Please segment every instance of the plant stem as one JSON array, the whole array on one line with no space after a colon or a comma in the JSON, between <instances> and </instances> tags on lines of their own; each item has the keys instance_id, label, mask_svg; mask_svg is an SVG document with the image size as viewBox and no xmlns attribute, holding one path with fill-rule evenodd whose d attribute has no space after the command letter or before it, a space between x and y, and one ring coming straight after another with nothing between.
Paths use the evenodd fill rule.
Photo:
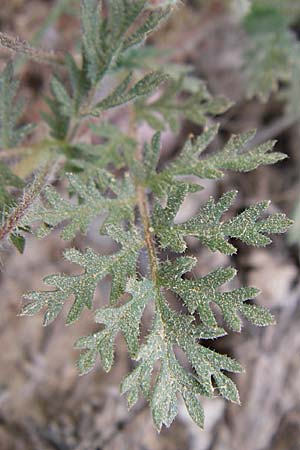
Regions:
<instances>
[{"instance_id":1,"label":"plant stem","mask_svg":"<svg viewBox=\"0 0 300 450\"><path fill-rule=\"evenodd\" d=\"M1 47L13 53L21 54L30 58L37 61L46 63L50 64L54 64L62 66L64 65L64 55L60 53L50 50L46 50L32 47L26 42L17 37L17 38L12 37L6 34L7 33L0 32L0 47Z\"/></svg>"},{"instance_id":2,"label":"plant stem","mask_svg":"<svg viewBox=\"0 0 300 450\"><path fill-rule=\"evenodd\" d=\"M0 228L0 242L11 233L17 227L24 216L33 202L38 196L47 182L48 180L49 174L55 163L52 158L48 158L39 171L32 183L26 191L25 189L23 196L21 200L16 206L12 208L11 212L6 216L2 225Z\"/></svg>"},{"instance_id":3,"label":"plant stem","mask_svg":"<svg viewBox=\"0 0 300 450\"><path fill-rule=\"evenodd\" d=\"M152 280L155 285L157 284L159 264L158 263L154 238L150 220L149 206L147 196L144 187L140 185L136 186L137 195L137 199L139 211L142 219L144 231L145 241L149 260L151 276Z\"/></svg>"},{"instance_id":4,"label":"plant stem","mask_svg":"<svg viewBox=\"0 0 300 450\"><path fill-rule=\"evenodd\" d=\"M141 218L142 218L145 241L146 246L147 250L151 276L154 285L158 285L157 284L159 265L156 250L154 237L150 219L150 210L146 191L144 186L140 184L138 179L133 176L135 186L136 190L137 200L137 204ZM134 108L131 106L129 109L129 136L136 140L137 132L136 117ZM136 160L143 161L142 147L137 143Z\"/></svg>"}]
</instances>

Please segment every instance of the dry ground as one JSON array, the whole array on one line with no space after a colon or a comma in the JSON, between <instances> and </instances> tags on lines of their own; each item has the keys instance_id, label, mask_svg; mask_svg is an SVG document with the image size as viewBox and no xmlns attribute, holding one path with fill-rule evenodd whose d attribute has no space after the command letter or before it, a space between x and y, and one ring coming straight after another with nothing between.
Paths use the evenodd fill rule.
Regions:
<instances>
[{"instance_id":1,"label":"dry ground","mask_svg":"<svg viewBox=\"0 0 300 450\"><path fill-rule=\"evenodd\" d=\"M45 330L41 325L41 317L29 318L18 318L22 292L43 286L41 280L44 275L70 269L60 258L65 245L55 233L41 243L30 237L23 257L8 249L3 256L5 264L1 274L0 357L0 450L240 450L300 450L300 307L299 248L288 246L286 237L276 237L272 246L264 250L247 249L240 245L240 254L231 261L239 270L239 282L258 286L263 292L259 299L261 304L269 307L277 317L278 325L267 329L257 329L246 324L242 335L234 334L218 343L218 349L239 358L247 372L236 379L241 391L242 407L233 406L220 399L204 402L206 413L206 429L202 432L192 423L181 404L178 418L170 430L164 430L159 437L153 429L148 410L142 401L131 413L127 412L125 401L118 393L118 383L130 366L123 341L119 342L115 368L106 376L99 367L92 374L79 378L74 364L76 357L73 344L77 337L91 331L92 317L87 314L80 324L65 329L62 318ZM194 64L196 73L207 80L212 92L225 94L238 103L222 119L222 139L227 137L229 132L238 132L257 127L263 136L282 116L282 106L273 99L264 105L255 101L243 101L244 81L239 69L240 54L244 38L234 19L226 14L219 2L215 0L210 8L204 10L188 8L175 17L171 23L155 37L158 45L178 49L175 60ZM271 131L272 137L279 139L278 148L289 155L289 160L270 168L262 168L251 174L241 176L229 175L219 184L207 183L206 195L215 194L232 187L240 189L238 209L263 198L272 198L273 210L282 210L290 214L299 195L300 129L298 124L288 128ZM1 0L4 5L0 12L0 29L18 34L30 40L56 2L32 0ZM22 86L30 101L26 119L39 120L38 110L41 104L40 95L46 88L49 76L48 69L39 69L35 63L21 66ZM46 46L62 49L71 47L78 31L76 18L65 14L47 30L42 42ZM203 273L224 262L224 257L213 255L196 246L194 250L201 262L199 272ZM186 122L178 139L166 138L167 154L171 154L190 131L198 131ZM198 207L204 199L202 194L188 198L181 213L186 214ZM77 240L76 244L83 247L92 241L98 246L96 232L92 231L87 239ZM107 287L105 282L98 293L98 302L105 302Z\"/></svg>"}]
</instances>

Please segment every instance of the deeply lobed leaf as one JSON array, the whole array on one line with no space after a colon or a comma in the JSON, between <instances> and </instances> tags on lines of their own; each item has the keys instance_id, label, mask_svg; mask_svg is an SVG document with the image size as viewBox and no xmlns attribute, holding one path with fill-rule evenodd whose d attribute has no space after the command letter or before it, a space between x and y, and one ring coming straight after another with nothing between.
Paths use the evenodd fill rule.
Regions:
<instances>
[{"instance_id":1,"label":"deeply lobed leaf","mask_svg":"<svg viewBox=\"0 0 300 450\"><path fill-rule=\"evenodd\" d=\"M66 175L70 185L71 192L77 196L78 201L76 205L70 200L66 200L52 187L45 188L45 196L46 200L45 204L39 202L33 205L21 224L26 225L31 225L37 222L43 222L43 224L37 231L37 237L43 237L49 233L53 227L67 222L61 234L62 238L68 240L73 238L79 232L86 233L93 219L102 215L106 216L106 223L118 224L125 219L132 221L133 213L132 209L135 202L135 195L132 183L128 177L119 183L115 179L112 175L104 171L97 170L97 176L90 178L86 183L79 175L71 174ZM103 194L107 189L111 189L115 197L108 197Z\"/></svg>"},{"instance_id":2,"label":"deeply lobed leaf","mask_svg":"<svg viewBox=\"0 0 300 450\"><path fill-rule=\"evenodd\" d=\"M160 134L154 134L151 147L147 146L146 150L147 176L146 181L149 187L157 194L161 196L167 193L169 188L173 186L178 176L195 176L201 179L219 179L223 177L225 170L231 170L239 172L247 172L253 170L261 165L273 164L287 157L279 152L270 152L274 145L275 141L270 141L249 150L245 150L251 143L252 138L254 137L255 131L248 132L241 135L233 135L223 149L220 150L214 154L203 156L205 149L210 145L217 135L218 130L218 126L213 126L204 130L200 136L192 140L187 141L179 155L168 165L161 171L157 173L156 169L159 161L160 141Z\"/></svg>"},{"instance_id":3,"label":"deeply lobed leaf","mask_svg":"<svg viewBox=\"0 0 300 450\"><path fill-rule=\"evenodd\" d=\"M116 336L119 331L123 333L127 344L130 355L134 357L138 350L139 345L138 340L139 336L141 316L147 303L152 300L152 286L150 280L137 281L133 279L128 281L126 291L131 294L131 299L121 306L115 307L107 307L96 311L96 322L105 325L105 328L91 336L81 338L75 343L76 348L85 349L87 350L79 356L78 367L81 375L91 371L96 361L97 352L100 354L102 365L105 371L109 371L112 367L114 356L114 341Z\"/></svg>"},{"instance_id":4,"label":"deeply lobed leaf","mask_svg":"<svg viewBox=\"0 0 300 450\"><path fill-rule=\"evenodd\" d=\"M177 392L181 393L189 412L198 425L203 427L204 417L203 410L198 398L199 394L210 397L213 393L212 376L213 376L219 388L221 395L234 402L239 402L238 394L235 385L221 370L236 372L242 371L238 363L227 356L218 354L200 345L197 341L197 328L194 324L194 317L176 313L170 309L161 295L157 291L156 296L156 314L153 326L145 342L141 347L136 359L138 363L135 369L125 379L122 384L122 392L126 394L130 407L138 400L139 390L143 393L150 403L154 422L158 430L164 425L169 427L177 414ZM195 371L195 375L186 371L179 362L174 352L174 344L182 349ZM157 361L161 363L158 374L155 378L154 387L151 382L153 370Z\"/></svg>"},{"instance_id":5,"label":"deeply lobed leaf","mask_svg":"<svg viewBox=\"0 0 300 450\"><path fill-rule=\"evenodd\" d=\"M258 289L251 287L245 287L236 289L229 291L219 291L218 288L232 279L236 274L236 270L230 267L224 268L219 268L205 276L197 280L191 279L182 279L182 275L191 270L196 262L195 258L187 257L182 257L177 259L173 263L169 262L164 263L161 269L160 275L163 286L171 290L181 297L191 314L193 314L197 311L201 320L206 327L216 329L218 325L213 311L211 308L211 303L215 303L219 308L222 315L228 327L235 331L241 331L241 321L239 315L240 313L257 325L264 326L269 325L274 323L274 318L267 310L245 302L256 297L259 293Z\"/></svg>"},{"instance_id":6,"label":"deeply lobed leaf","mask_svg":"<svg viewBox=\"0 0 300 450\"><path fill-rule=\"evenodd\" d=\"M234 245L228 242L228 238L236 238L249 245L260 246L265 246L271 243L271 239L266 235L274 233L281 233L285 232L292 222L283 214L277 214L264 219L258 220L263 212L267 209L269 202L261 202L251 206L241 213L232 219L226 222L221 221L223 214L228 210L236 196L238 192L234 191L224 193L217 202L211 197L196 216L181 224L175 224L174 220L179 207L189 189L185 186L177 185L170 190L166 207L164 208L157 204L154 213L154 221L153 221L155 232L159 238L161 246L164 248L168 247L177 252L183 252L186 248L185 236L195 236L201 243L205 245L213 251L218 251L230 255L237 252Z\"/></svg>"},{"instance_id":7,"label":"deeply lobed leaf","mask_svg":"<svg viewBox=\"0 0 300 450\"><path fill-rule=\"evenodd\" d=\"M70 249L65 251L64 255L67 260L73 263L80 265L84 270L82 274L73 276L62 274L48 276L43 280L47 284L56 288L53 290L32 292L25 294L24 298L28 301L22 309L22 315L31 315L39 312L42 308L47 307L43 325L47 325L55 319L60 312L65 302L70 296L74 296L74 302L67 316L67 324L71 324L79 318L81 313L85 307L92 309L92 302L96 288L100 280L109 274L112 276L112 284L110 298L111 303L115 303L124 292L126 287L127 279L135 275L138 255L142 242L139 234L137 230L133 229L127 232L119 227L111 225L107 227L108 234L122 246L121 250L116 254L109 256L100 256L91 249L87 249L84 254L75 249Z\"/></svg>"}]
</instances>

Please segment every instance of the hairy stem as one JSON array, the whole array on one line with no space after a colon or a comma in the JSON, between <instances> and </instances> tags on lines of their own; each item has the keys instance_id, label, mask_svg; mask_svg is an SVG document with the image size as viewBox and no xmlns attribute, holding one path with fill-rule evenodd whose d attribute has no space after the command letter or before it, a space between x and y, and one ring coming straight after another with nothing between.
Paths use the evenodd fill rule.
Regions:
<instances>
[{"instance_id":1,"label":"hairy stem","mask_svg":"<svg viewBox=\"0 0 300 450\"><path fill-rule=\"evenodd\" d=\"M50 50L46 50L30 46L27 42L20 39L19 37L15 38L8 35L6 33L0 32L0 47L5 49L12 53L21 54L39 62L47 63L49 64L64 65L64 55L60 53Z\"/></svg>"},{"instance_id":2,"label":"hairy stem","mask_svg":"<svg viewBox=\"0 0 300 450\"><path fill-rule=\"evenodd\" d=\"M136 178L134 179L136 190L137 200L137 204L142 221L143 225L146 248L147 248L148 257L150 268L151 278L155 286L157 284L158 272L159 266L156 251L155 242L151 225L150 216L150 210L146 191L144 186L140 184ZM129 136L136 140L137 131L137 127L135 111L133 107L129 107ZM141 145L137 144L136 156L137 160L142 161L143 157Z\"/></svg>"},{"instance_id":3,"label":"hairy stem","mask_svg":"<svg viewBox=\"0 0 300 450\"><path fill-rule=\"evenodd\" d=\"M7 237L20 223L20 222L25 215L31 205L38 196L48 181L49 173L52 172L54 162L52 158L48 158L48 160L43 164L31 185L24 192L23 196L21 200L10 212L5 218L3 223L0 229L0 241Z\"/></svg>"},{"instance_id":4,"label":"hairy stem","mask_svg":"<svg viewBox=\"0 0 300 450\"><path fill-rule=\"evenodd\" d=\"M144 231L145 241L148 254L149 261L150 267L151 277L154 284L157 284L158 272L158 259L157 259L155 243L152 229L150 219L149 206L147 196L145 190L143 186L137 185L136 189L137 191L137 198L139 211L142 219Z\"/></svg>"}]
</instances>

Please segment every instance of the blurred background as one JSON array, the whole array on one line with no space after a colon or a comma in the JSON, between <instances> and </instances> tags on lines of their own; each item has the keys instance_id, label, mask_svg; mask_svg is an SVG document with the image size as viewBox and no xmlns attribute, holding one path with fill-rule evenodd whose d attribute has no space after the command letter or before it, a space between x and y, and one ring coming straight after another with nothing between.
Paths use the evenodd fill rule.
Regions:
<instances>
[{"instance_id":1,"label":"blurred background","mask_svg":"<svg viewBox=\"0 0 300 450\"><path fill-rule=\"evenodd\" d=\"M79 379L75 365L77 355L72 346L77 337L91 332L92 313L85 313L85 320L66 329L62 317L45 329L41 317L18 317L22 294L26 291L43 287L42 278L47 274L71 270L61 256L63 249L71 243L62 242L57 231L42 241L29 237L23 256L8 247L2 254L3 268L0 275L1 303L0 326L0 450L281 450L300 450L300 280L299 276L300 208L300 2L280 0L257 1L237 0L190 0L174 14L170 21L149 40L161 49L162 61L191 65L191 74L204 80L212 94L223 94L234 104L226 113L210 119L221 124L219 136L211 150L219 149L231 134L257 128L256 142L261 143L268 139L277 139L276 149L288 154L287 159L274 166L260 168L252 173L239 175L228 173L221 182L205 182L205 191L188 197L180 212L183 218L193 214L210 194L216 196L231 188L239 189L237 211L255 201L272 199L271 211L283 211L296 220L288 235L275 237L272 245L265 249L247 248L239 243L239 254L231 258L207 251L190 239L191 251L200 259L198 271L201 276L219 265L231 264L238 268L238 284L253 285L261 289L260 304L271 309L277 319L277 326L264 329L252 327L246 322L242 334L233 333L213 344L218 350L238 358L247 371L235 378L240 390L242 406L231 405L222 399L203 400L206 416L205 430L201 431L189 418L183 405L179 404L179 416L170 429L164 429L159 436L154 429L148 409L142 401L128 414L125 399L119 395L119 382L131 367L123 340L119 338L116 350L116 363L110 374L105 374L100 368ZM0 17L0 30L46 48L75 52L79 34L79 0L1 0ZM46 109L43 97L48 90L51 71L48 67L18 59L18 73L28 106L22 121L39 123L41 111ZM202 130L189 122L183 122L179 134L164 133L162 158L166 161L177 152L190 133L199 134ZM99 237L96 225L86 237L77 237L74 245L82 248L91 245L98 250L107 250L108 243ZM99 288L97 303L105 303L109 286L105 280ZM117 110L110 117L116 125L124 122L123 113ZM152 130L144 126L138 131L142 140L149 139ZM45 128L37 127L34 138L45 134ZM9 56L0 50L1 66Z\"/></svg>"}]
</instances>

